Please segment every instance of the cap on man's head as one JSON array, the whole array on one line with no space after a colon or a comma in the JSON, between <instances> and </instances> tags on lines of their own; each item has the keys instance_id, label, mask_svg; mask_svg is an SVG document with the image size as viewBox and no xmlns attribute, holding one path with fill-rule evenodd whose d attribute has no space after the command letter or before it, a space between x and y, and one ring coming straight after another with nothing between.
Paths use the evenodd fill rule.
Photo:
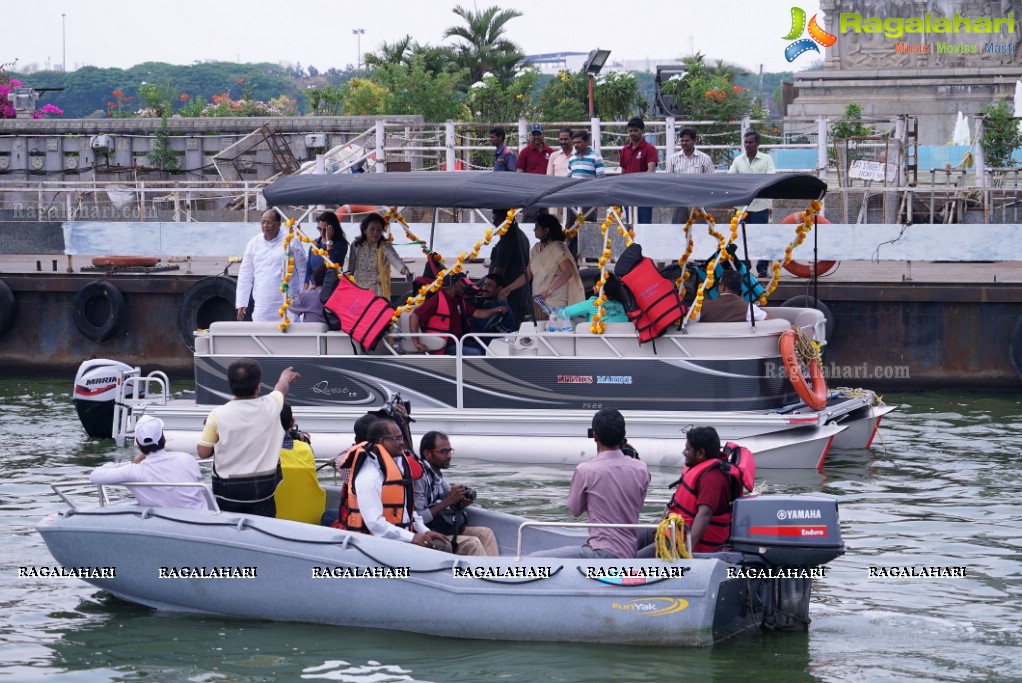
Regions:
<instances>
[{"instance_id":1,"label":"cap on man's head","mask_svg":"<svg viewBox=\"0 0 1022 683\"><path fill-rule=\"evenodd\" d=\"M463 272L456 272L458 273L449 274L444 277L443 282L443 286L449 286L461 280L467 280L467 275Z\"/></svg>"},{"instance_id":2,"label":"cap on man's head","mask_svg":"<svg viewBox=\"0 0 1022 683\"><path fill-rule=\"evenodd\" d=\"M531 132L534 133L538 132L539 133L543 133L544 131L543 125L539 123L534 123L531 127Z\"/></svg>"},{"instance_id":3,"label":"cap on man's head","mask_svg":"<svg viewBox=\"0 0 1022 683\"><path fill-rule=\"evenodd\" d=\"M136 442L141 446L146 446L155 445L159 443L162 437L164 428L164 423L161 419L150 416L145 416L137 422L134 433Z\"/></svg>"}]
</instances>

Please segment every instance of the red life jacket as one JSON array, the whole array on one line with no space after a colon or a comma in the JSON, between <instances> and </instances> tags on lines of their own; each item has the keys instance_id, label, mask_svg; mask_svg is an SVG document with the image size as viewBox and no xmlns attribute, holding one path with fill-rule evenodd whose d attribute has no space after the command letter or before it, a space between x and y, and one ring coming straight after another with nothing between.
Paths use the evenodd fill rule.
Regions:
<instances>
[{"instance_id":1,"label":"red life jacket","mask_svg":"<svg viewBox=\"0 0 1022 683\"><path fill-rule=\"evenodd\" d=\"M389 327L396 311L387 301L370 290L360 288L344 276L340 276L336 288L323 307L339 318L341 330L345 332L367 352L371 352L376 346Z\"/></svg>"},{"instance_id":2,"label":"red life jacket","mask_svg":"<svg viewBox=\"0 0 1022 683\"><path fill-rule=\"evenodd\" d=\"M427 321L423 323L421 328L423 332L443 334L452 334L453 324L451 307L448 297L441 291L437 293L438 303L436 311Z\"/></svg>"},{"instance_id":3,"label":"red life jacket","mask_svg":"<svg viewBox=\"0 0 1022 683\"><path fill-rule=\"evenodd\" d=\"M627 311L627 315L634 323L639 336L640 343L652 340L659 336L671 325L678 321L685 313L673 283L658 272L650 258L644 257L623 275L619 275L622 282L635 299L636 307Z\"/></svg>"},{"instance_id":4,"label":"red life jacket","mask_svg":"<svg viewBox=\"0 0 1022 683\"><path fill-rule=\"evenodd\" d=\"M696 552L715 552L726 543L730 535L732 516L730 503L746 491L751 492L754 484L755 462L751 451L732 442L727 442L722 451L721 458L708 459L691 468L686 468L681 479L673 485L677 485L673 498L668 504L668 511L680 514L684 519L687 526L691 528L697 512L697 495L699 483L703 475L712 468L719 468L727 475L731 485L729 505L726 512L713 515L700 543L692 550Z\"/></svg>"}]
</instances>

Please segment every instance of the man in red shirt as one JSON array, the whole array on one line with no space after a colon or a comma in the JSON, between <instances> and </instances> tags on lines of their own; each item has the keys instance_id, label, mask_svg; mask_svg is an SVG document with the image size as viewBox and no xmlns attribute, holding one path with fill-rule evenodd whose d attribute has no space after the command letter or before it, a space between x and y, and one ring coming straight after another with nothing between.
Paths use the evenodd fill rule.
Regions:
<instances>
[{"instance_id":1,"label":"man in red shirt","mask_svg":"<svg viewBox=\"0 0 1022 683\"><path fill-rule=\"evenodd\" d=\"M543 136L544 130L542 124L536 123L531 126L530 144L520 150L516 168L518 173L546 174L550 156L554 150L546 145Z\"/></svg>"},{"instance_id":2,"label":"man in red shirt","mask_svg":"<svg viewBox=\"0 0 1022 683\"><path fill-rule=\"evenodd\" d=\"M447 334L459 340L470 331L469 319L475 310L465 299L464 294L467 278L463 272L445 276L442 288L418 307L409 317L409 330L412 334L425 333ZM482 349L470 340L462 345L462 355L483 355ZM444 354L449 355L457 355L457 343L449 339ZM412 342L420 352L430 353L420 338L415 337Z\"/></svg>"},{"instance_id":3,"label":"man in red shirt","mask_svg":"<svg viewBox=\"0 0 1022 683\"><path fill-rule=\"evenodd\" d=\"M627 128L630 142L620 150L619 161L622 174L633 173L656 172L658 161L658 153L657 148L644 139L645 124L641 118L635 117L628 121ZM639 207L637 213L638 223L652 223L652 207Z\"/></svg>"}]
</instances>

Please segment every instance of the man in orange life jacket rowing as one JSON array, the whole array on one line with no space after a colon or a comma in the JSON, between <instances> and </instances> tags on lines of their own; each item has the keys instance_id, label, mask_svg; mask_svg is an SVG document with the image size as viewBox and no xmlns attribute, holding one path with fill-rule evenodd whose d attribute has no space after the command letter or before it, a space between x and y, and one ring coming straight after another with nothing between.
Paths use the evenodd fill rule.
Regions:
<instances>
[{"instance_id":1,"label":"man in orange life jacket rowing","mask_svg":"<svg viewBox=\"0 0 1022 683\"><path fill-rule=\"evenodd\" d=\"M667 505L667 512L681 515L691 532L692 552L718 552L727 542L730 536L733 500L742 494L742 487L752 491L755 470L751 452L729 442L725 453L737 450L738 464L732 464L724 459L718 434L713 427L696 427L688 431L684 453L685 469L672 499ZM639 534L638 557L654 557L656 553L653 543L655 530L644 530Z\"/></svg>"},{"instance_id":2,"label":"man in orange life jacket rowing","mask_svg":"<svg viewBox=\"0 0 1022 683\"><path fill-rule=\"evenodd\" d=\"M445 275L442 287L436 295L429 298L412 313L409 319L409 330L413 335L421 332L452 335L455 339L460 339L471 330L469 321L474 311L464 298L467 277L463 272ZM462 355L483 355L483 350L468 339L462 346ZM429 353L428 349L420 338L414 337L412 342L421 353ZM453 340L449 340L444 353L448 355L457 355L457 345Z\"/></svg>"},{"instance_id":3,"label":"man in orange life jacket rowing","mask_svg":"<svg viewBox=\"0 0 1022 683\"><path fill-rule=\"evenodd\" d=\"M421 475L421 465L413 458L402 454L405 438L396 422L390 419L379 419L370 426L368 432L369 444L360 444L349 450L344 465L350 472L342 493L339 527L388 539L449 551L451 546L442 535L427 528L418 514L413 511L414 495L412 486L414 479Z\"/></svg>"}]
</instances>

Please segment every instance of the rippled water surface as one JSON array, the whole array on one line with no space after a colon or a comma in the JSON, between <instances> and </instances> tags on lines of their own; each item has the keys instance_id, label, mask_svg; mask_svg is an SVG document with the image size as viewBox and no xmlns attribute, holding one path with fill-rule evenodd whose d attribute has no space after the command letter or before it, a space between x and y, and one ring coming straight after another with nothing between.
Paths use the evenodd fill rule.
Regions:
<instances>
[{"instance_id":1,"label":"rippled water surface","mask_svg":"<svg viewBox=\"0 0 1022 683\"><path fill-rule=\"evenodd\" d=\"M52 559L33 525L63 505L49 490L49 483L83 479L95 465L132 454L107 442L89 441L80 427L69 398L71 381L1 380L0 397L0 680L123 681L199 681L325 680L357 683L485 681L1022 681L1022 493L1022 398L1015 396L938 393L886 396L902 408L886 419L873 452L833 452L824 471L761 471L760 488L771 493L823 492L838 497L848 553L831 564L828 576L816 583L809 633L748 635L702 650L671 650L575 645L462 641L380 631L163 614L120 601L76 579L18 579L18 567L51 565ZM531 466L514 473L492 463L461 462L449 472L451 480L473 484L483 504L546 519L567 518L564 501L572 468ZM871 579L868 568L905 565L965 566L966 578ZM676 471L654 471L654 495L665 499ZM464 613L454 603L444 619L488 619L492 615Z\"/></svg>"}]
</instances>

